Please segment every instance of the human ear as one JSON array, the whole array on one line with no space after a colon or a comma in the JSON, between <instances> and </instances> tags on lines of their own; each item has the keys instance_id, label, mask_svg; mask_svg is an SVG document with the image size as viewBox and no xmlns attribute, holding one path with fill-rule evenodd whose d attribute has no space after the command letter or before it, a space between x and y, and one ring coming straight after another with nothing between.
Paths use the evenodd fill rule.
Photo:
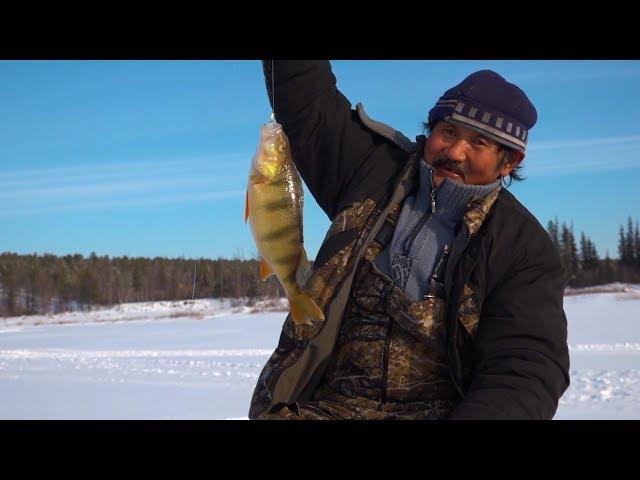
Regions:
<instances>
[{"instance_id":1,"label":"human ear","mask_svg":"<svg viewBox=\"0 0 640 480\"><path fill-rule=\"evenodd\" d=\"M499 177L505 177L511 173L524 159L526 153L514 150L507 154L506 162L502 166L499 171Z\"/></svg>"}]
</instances>

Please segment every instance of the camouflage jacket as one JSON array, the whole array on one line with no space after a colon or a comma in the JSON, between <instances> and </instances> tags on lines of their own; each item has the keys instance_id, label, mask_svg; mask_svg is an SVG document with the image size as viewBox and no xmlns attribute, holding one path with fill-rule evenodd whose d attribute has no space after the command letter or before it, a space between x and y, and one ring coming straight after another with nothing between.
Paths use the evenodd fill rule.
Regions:
<instances>
[{"instance_id":1,"label":"camouflage jacket","mask_svg":"<svg viewBox=\"0 0 640 480\"><path fill-rule=\"evenodd\" d=\"M314 198L333 221L303 287L325 312L325 320L295 329L287 316L277 347L259 377L250 406L250 419L274 407L310 399L330 359L357 265L369 245L381 236L390 210L397 209L416 186L421 137L416 144L388 126L368 118L360 104L355 111L337 88L328 62L275 61L276 117L289 137L296 165ZM447 348L450 373L461 398L450 419L514 418L553 418L560 397L569 385L569 360L566 339L566 320L562 306L564 279L559 256L544 228L507 190L498 187L483 199L470 201L454 241L445 275ZM265 82L272 102L270 61L265 61Z\"/></svg>"}]
</instances>

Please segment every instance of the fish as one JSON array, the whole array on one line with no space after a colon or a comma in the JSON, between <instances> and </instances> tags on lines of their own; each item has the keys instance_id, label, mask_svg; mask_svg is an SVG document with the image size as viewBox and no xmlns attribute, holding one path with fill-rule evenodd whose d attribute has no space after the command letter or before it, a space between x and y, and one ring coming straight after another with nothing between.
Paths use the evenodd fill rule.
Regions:
<instances>
[{"instance_id":1,"label":"fish","mask_svg":"<svg viewBox=\"0 0 640 480\"><path fill-rule=\"evenodd\" d=\"M282 127L272 116L271 120L260 127L260 139L251 163L245 200L244 222L249 221L253 238L260 256L260 276L262 281L275 274L283 288L288 299L292 321L296 325L312 325L311 319L325 320L324 313L309 295L302 290L301 284L309 269L309 262L303 243L303 216L304 194L302 181L293 161L289 141Z\"/></svg>"}]
</instances>

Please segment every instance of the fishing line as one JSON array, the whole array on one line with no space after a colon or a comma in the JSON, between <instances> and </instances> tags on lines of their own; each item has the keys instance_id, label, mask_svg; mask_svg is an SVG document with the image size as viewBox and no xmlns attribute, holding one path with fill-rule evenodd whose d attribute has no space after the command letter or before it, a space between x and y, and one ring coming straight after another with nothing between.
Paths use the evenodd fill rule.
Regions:
<instances>
[{"instance_id":1,"label":"fishing line","mask_svg":"<svg viewBox=\"0 0 640 480\"><path fill-rule=\"evenodd\" d=\"M271 67L272 77L272 110L271 121L275 120L275 82L274 77L275 79L274 68L274 60L271 61L272 65Z\"/></svg>"},{"instance_id":2,"label":"fishing line","mask_svg":"<svg viewBox=\"0 0 640 480\"><path fill-rule=\"evenodd\" d=\"M192 301L193 301L195 296L196 278L197 259L197 257L194 261L194 271L193 284L192 297Z\"/></svg>"}]
</instances>

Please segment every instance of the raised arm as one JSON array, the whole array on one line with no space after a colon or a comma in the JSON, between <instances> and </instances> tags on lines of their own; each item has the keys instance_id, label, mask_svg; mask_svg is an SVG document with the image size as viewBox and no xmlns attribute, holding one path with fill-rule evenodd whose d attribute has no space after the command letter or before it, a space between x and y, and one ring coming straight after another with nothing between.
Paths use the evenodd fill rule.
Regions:
<instances>
[{"instance_id":1,"label":"raised arm","mask_svg":"<svg viewBox=\"0 0 640 480\"><path fill-rule=\"evenodd\" d=\"M277 120L282 126L289 139L295 164L305 183L321 208L332 219L338 212L340 201L359 166L367 159L375 141L371 133L358 121L356 112L351 109L351 103L339 92L329 61L273 61L273 72L271 60L263 60L263 67L268 95ZM275 104L271 86L275 85Z\"/></svg>"}]
</instances>

